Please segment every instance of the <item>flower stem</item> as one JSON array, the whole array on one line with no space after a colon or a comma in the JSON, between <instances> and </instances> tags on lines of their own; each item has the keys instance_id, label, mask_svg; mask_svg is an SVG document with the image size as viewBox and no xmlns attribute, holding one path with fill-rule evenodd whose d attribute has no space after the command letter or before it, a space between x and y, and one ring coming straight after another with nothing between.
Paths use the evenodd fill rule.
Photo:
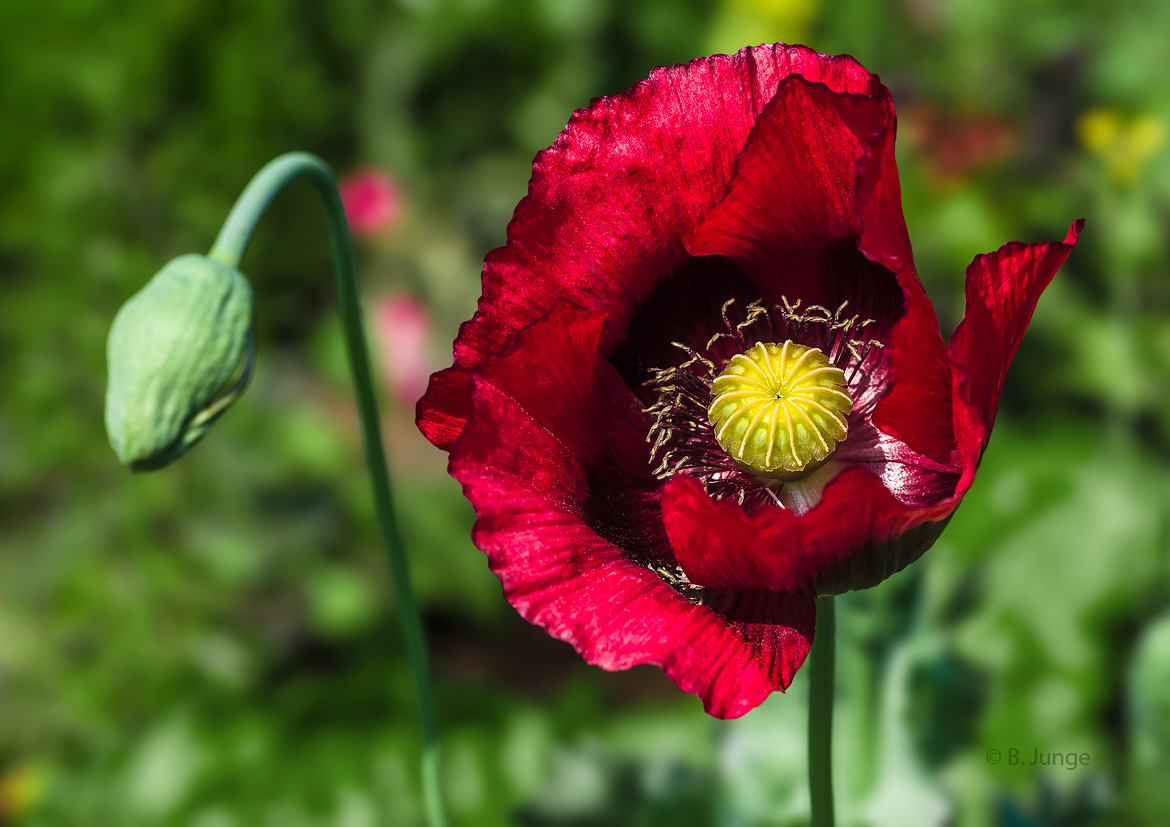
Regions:
<instances>
[{"instance_id":1,"label":"flower stem","mask_svg":"<svg viewBox=\"0 0 1170 827\"><path fill-rule=\"evenodd\" d=\"M323 199L332 248L341 319L363 435L364 449L372 486L378 523L383 539L416 686L423 743L422 768L424 807L431 827L443 827L447 823L441 790L437 725L424 640L419 615L410 582L408 564L399 527L395 517L375 395L373 390L358 294L355 260L351 236L333 172L321 159L306 153L290 153L277 157L257 173L236 202L208 255L237 269L262 214L280 190L293 179L305 176Z\"/></svg>"},{"instance_id":2,"label":"flower stem","mask_svg":"<svg viewBox=\"0 0 1170 827\"><path fill-rule=\"evenodd\" d=\"M834 694L835 623L834 597L830 595L818 597L816 601L816 628L810 656L810 694L808 734L809 780L812 827L832 827L834 820L831 766L832 721Z\"/></svg>"}]
</instances>

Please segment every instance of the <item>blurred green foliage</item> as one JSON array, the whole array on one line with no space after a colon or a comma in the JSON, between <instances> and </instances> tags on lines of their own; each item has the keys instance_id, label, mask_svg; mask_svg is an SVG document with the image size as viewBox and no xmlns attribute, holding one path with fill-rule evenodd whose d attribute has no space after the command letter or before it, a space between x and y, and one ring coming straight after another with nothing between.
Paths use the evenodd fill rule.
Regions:
<instances>
[{"instance_id":1,"label":"blurred green foliage","mask_svg":"<svg viewBox=\"0 0 1170 827\"><path fill-rule=\"evenodd\" d=\"M441 367L457 325L474 310L481 256L500 242L535 155L592 96L623 91L658 65L778 39L854 55L892 87L901 119L899 154L905 210L920 272L947 332L962 316L962 276L969 259L1010 239L1057 240L1075 217L1088 219L1079 247L1043 300L1015 363L979 480L935 550L880 588L842 598L836 762L842 824L1164 824L1168 698L1170 371L1170 50L1170 4L983 0L686 0L341 0L332 3L58 0L1 3L0 273L0 825L412 825L419 819L415 710L377 540L332 304L328 254L319 209L307 191L290 188L265 219L244 267L259 296L261 350L255 387L191 456L163 474L131 477L118 466L102 429L106 332L117 307L173 255L206 249L241 186L268 159L291 148L318 152L340 171L382 167L401 184L407 209L395 229L361 247L365 295L414 294L432 313L431 366ZM452 810L459 824L804 824L804 678L741 721L715 722L653 668L607 676L516 618L469 538L471 515L437 453L412 429L410 401L390 400L385 420L417 583L431 631ZM1009 749L1091 756L1077 769L1009 764Z\"/></svg>"}]
</instances>

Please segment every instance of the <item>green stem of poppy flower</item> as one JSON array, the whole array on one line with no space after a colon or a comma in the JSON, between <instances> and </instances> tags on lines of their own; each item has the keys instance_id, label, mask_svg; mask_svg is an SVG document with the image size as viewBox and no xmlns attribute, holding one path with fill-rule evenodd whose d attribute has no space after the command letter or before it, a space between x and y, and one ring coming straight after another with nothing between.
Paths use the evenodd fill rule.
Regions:
<instances>
[{"instance_id":1,"label":"green stem of poppy flower","mask_svg":"<svg viewBox=\"0 0 1170 827\"><path fill-rule=\"evenodd\" d=\"M811 827L832 827L834 820L831 762L832 722L834 695L835 623L834 597L830 595L818 597L816 601L816 626L813 645L809 656L810 682L809 724L808 729L809 780L811 807Z\"/></svg>"},{"instance_id":2,"label":"green stem of poppy flower","mask_svg":"<svg viewBox=\"0 0 1170 827\"><path fill-rule=\"evenodd\" d=\"M208 256L238 268L261 216L278 192L291 180L304 176L323 198L332 247L340 313L362 430L366 460L371 480L377 518L385 546L417 692L423 744L422 767L424 806L431 827L444 827L447 822L441 788L437 725L429 674L427 653L417 606L412 591L404 546L393 508L391 492L360 309L353 244L334 174L321 159L306 153L289 153L272 160L252 179L232 209Z\"/></svg>"}]
</instances>

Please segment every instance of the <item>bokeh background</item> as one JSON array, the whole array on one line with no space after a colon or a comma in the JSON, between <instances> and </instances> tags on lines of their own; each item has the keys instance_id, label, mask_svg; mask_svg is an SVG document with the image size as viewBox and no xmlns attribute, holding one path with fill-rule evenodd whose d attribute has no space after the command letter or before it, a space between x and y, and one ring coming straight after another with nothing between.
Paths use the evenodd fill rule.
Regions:
<instances>
[{"instance_id":1,"label":"bokeh background","mask_svg":"<svg viewBox=\"0 0 1170 827\"><path fill-rule=\"evenodd\" d=\"M319 207L307 186L287 189L264 220L245 264L261 306L259 372L250 391L191 455L163 473L132 476L119 467L102 431L106 330L118 306L173 255L206 249L244 182L274 154L298 148L321 154L344 176L371 169L392 181L397 206L359 239L364 293L386 401L385 428L433 658L451 811L459 825L797 825L805 823L805 675L741 721L715 722L652 667L607 675L518 619L468 537L473 516L437 452L412 427L420 376L447 363L457 325L474 311L483 254L499 244L537 153L592 96L624 91L656 66L778 39L856 56L892 89L900 116L899 157L905 212L920 272L947 334L961 317L963 272L973 256L1012 240L1059 240L1076 217L1088 219L1081 243L1044 298L1014 365L981 475L942 539L919 563L873 590L840 598L836 758L840 824L1081 825L1170 823L1170 479L1170 48L1170 5L1157 0L837 0L334 0L4 1L0 10L0 824L259 826L416 824L420 818L415 706L371 509L334 308L329 256Z\"/></svg>"}]
</instances>

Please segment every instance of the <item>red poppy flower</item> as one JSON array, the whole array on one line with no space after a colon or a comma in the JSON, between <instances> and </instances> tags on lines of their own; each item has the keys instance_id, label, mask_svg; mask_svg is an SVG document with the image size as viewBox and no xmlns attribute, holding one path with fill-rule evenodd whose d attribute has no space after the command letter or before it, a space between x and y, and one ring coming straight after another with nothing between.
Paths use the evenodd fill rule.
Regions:
<instances>
[{"instance_id":1,"label":"red poppy flower","mask_svg":"<svg viewBox=\"0 0 1170 827\"><path fill-rule=\"evenodd\" d=\"M788 683L808 652L814 629L814 596L872 586L912 562L936 539L971 483L991 430L1006 372L1040 294L1073 248L1079 221L1062 243L1012 244L977 258L967 270L965 318L946 345L913 266L894 158L895 117L890 95L877 78L848 56L827 57L802 48L774 44L658 70L625 94L599 99L574 115L556 142L535 159L529 193L516 209L505 246L487 255L479 311L459 330L452 367L435 375L417 409L420 430L450 455L450 469L478 514L474 536L516 610L606 670L655 663L715 716L736 718Z\"/></svg>"}]
</instances>

